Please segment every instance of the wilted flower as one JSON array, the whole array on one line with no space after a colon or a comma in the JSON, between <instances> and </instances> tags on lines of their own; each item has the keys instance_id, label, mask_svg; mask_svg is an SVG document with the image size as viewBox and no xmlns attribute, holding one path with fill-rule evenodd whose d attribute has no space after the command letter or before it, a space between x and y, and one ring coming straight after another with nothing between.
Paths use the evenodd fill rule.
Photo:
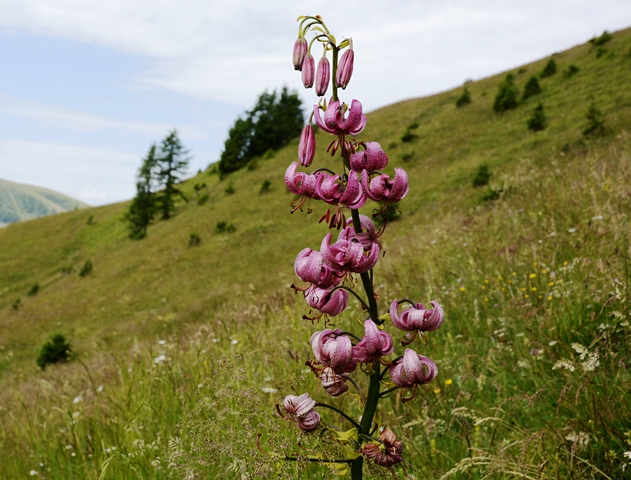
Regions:
<instances>
[{"instance_id":1,"label":"wilted flower","mask_svg":"<svg viewBox=\"0 0 631 480\"><path fill-rule=\"evenodd\" d=\"M353 72L354 62L354 51L351 45L342 55L338 62L338 65L336 73L336 85L344 90L350 81Z\"/></svg>"},{"instance_id":2,"label":"wilted flower","mask_svg":"<svg viewBox=\"0 0 631 480\"><path fill-rule=\"evenodd\" d=\"M348 302L348 291L341 289L334 290L332 289L323 289L313 286L305 292L305 298L308 304L313 308L319 311L323 314L327 314L331 316L336 316L346 309Z\"/></svg>"},{"instance_id":3,"label":"wilted flower","mask_svg":"<svg viewBox=\"0 0 631 480\"><path fill-rule=\"evenodd\" d=\"M422 303L418 303L411 308L404 309L399 316L398 309L399 304L396 298L392 303L390 309L390 316L393 323L397 328L406 331L414 331L427 332L436 330L442 325L444 318L444 313L442 308L439 303L435 301L430 301L434 308L429 310L425 309Z\"/></svg>"},{"instance_id":4,"label":"wilted flower","mask_svg":"<svg viewBox=\"0 0 631 480\"><path fill-rule=\"evenodd\" d=\"M297 424L300 429L305 432L309 432L315 430L318 426L320 422L320 416L314 409L316 402L310 398L308 393L305 393L299 396L290 395L285 398L283 403L286 412Z\"/></svg>"},{"instance_id":5,"label":"wilted flower","mask_svg":"<svg viewBox=\"0 0 631 480\"><path fill-rule=\"evenodd\" d=\"M353 209L358 209L362 207L366 200L366 196L363 191L356 172L351 171L348 176L345 186L338 175L330 175L323 172L318 176L318 180L316 184L316 191L318 198L329 204L334 205L342 204Z\"/></svg>"},{"instance_id":6,"label":"wilted flower","mask_svg":"<svg viewBox=\"0 0 631 480\"><path fill-rule=\"evenodd\" d=\"M298 151L298 155L301 166L306 167L310 166L314 158L315 154L316 144L315 135L311 123L307 123L303 129L300 138Z\"/></svg>"},{"instance_id":7,"label":"wilted flower","mask_svg":"<svg viewBox=\"0 0 631 480\"><path fill-rule=\"evenodd\" d=\"M330 102L324 113L324 119L320 114L320 106L314 105L314 116L316 123L321 130L333 135L346 135L344 134L356 135L360 133L364 128L366 124L366 117L362 113L362 105L358 100L353 99L346 118L344 117L346 106L338 101Z\"/></svg>"},{"instance_id":8,"label":"wilted flower","mask_svg":"<svg viewBox=\"0 0 631 480\"><path fill-rule=\"evenodd\" d=\"M328 59L325 55L319 60L316 72L315 87L315 91L317 96L325 96L330 80L330 64Z\"/></svg>"},{"instance_id":9,"label":"wilted flower","mask_svg":"<svg viewBox=\"0 0 631 480\"><path fill-rule=\"evenodd\" d=\"M350 340L346 335L342 335L342 331L339 329L332 330L328 329L314 333L311 337L310 343L315 357L318 362L323 365L331 368L334 372L339 374L353 372L356 368L356 363L352 357L352 352L353 348Z\"/></svg>"},{"instance_id":10,"label":"wilted flower","mask_svg":"<svg viewBox=\"0 0 631 480\"><path fill-rule=\"evenodd\" d=\"M402 460L403 446L402 441L396 439L396 437L392 431L386 428L384 429L379 438L379 443L367 443L360 451L368 458L373 459L376 464L386 467L390 467L401 462Z\"/></svg>"},{"instance_id":11,"label":"wilted flower","mask_svg":"<svg viewBox=\"0 0 631 480\"><path fill-rule=\"evenodd\" d=\"M292 58L295 71L296 70L301 70L306 55L308 51L308 43L305 37L299 37L296 41L293 48L293 53Z\"/></svg>"},{"instance_id":12,"label":"wilted flower","mask_svg":"<svg viewBox=\"0 0 631 480\"><path fill-rule=\"evenodd\" d=\"M396 360L390 370L390 377L394 384L403 388L409 388L418 385L429 383L436 377L438 370L434 361L427 357L418 354L414 351L408 348L405 352L403 358Z\"/></svg>"},{"instance_id":13,"label":"wilted flower","mask_svg":"<svg viewBox=\"0 0 631 480\"><path fill-rule=\"evenodd\" d=\"M407 195L409 188L407 174L403 168L395 167L395 177L391 180L389 176L385 174L381 174L376 176L370 180L367 170L362 171L362 182L366 195L372 200L378 202L384 201L388 203L395 203L401 200Z\"/></svg>"},{"instance_id":14,"label":"wilted flower","mask_svg":"<svg viewBox=\"0 0 631 480\"><path fill-rule=\"evenodd\" d=\"M339 396L344 393L348 390L348 386L346 383L344 378L336 373L333 369L329 367L325 367L320 377L322 386L327 392L330 395L335 397Z\"/></svg>"},{"instance_id":15,"label":"wilted flower","mask_svg":"<svg viewBox=\"0 0 631 480\"><path fill-rule=\"evenodd\" d=\"M315 77L315 61L313 56L309 53L307 53L304 59L302 66L302 81L305 88L310 88L313 86Z\"/></svg>"},{"instance_id":16,"label":"wilted flower","mask_svg":"<svg viewBox=\"0 0 631 480\"><path fill-rule=\"evenodd\" d=\"M359 173L365 170L369 172L384 169L388 162L388 157L378 142L365 142L364 144L365 150L357 152L351 155L349 159L350 163L350 168Z\"/></svg>"},{"instance_id":17,"label":"wilted flower","mask_svg":"<svg viewBox=\"0 0 631 480\"><path fill-rule=\"evenodd\" d=\"M352 356L354 361L361 363L367 363L393 353L394 349L392 339L388 333L379 329L371 319L365 320L365 335L357 345L353 349Z\"/></svg>"},{"instance_id":18,"label":"wilted flower","mask_svg":"<svg viewBox=\"0 0 631 480\"><path fill-rule=\"evenodd\" d=\"M304 248L298 255L294 264L295 274L302 280L315 285L320 288L325 289L335 284L339 283L339 278L331 267L323 263L322 254L318 251L313 250L309 248Z\"/></svg>"}]
</instances>

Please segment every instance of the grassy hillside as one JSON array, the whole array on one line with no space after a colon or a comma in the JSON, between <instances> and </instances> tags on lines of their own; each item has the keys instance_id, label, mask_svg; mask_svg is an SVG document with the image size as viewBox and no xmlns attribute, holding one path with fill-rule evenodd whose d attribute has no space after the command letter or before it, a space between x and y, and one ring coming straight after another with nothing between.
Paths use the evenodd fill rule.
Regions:
<instances>
[{"instance_id":1,"label":"grassy hillside","mask_svg":"<svg viewBox=\"0 0 631 480\"><path fill-rule=\"evenodd\" d=\"M40 187L12 182L6 180L0 179L0 227L10 223L28 220L71 210L88 207L88 205L80 201L54 191Z\"/></svg>"},{"instance_id":2,"label":"grassy hillside","mask_svg":"<svg viewBox=\"0 0 631 480\"><path fill-rule=\"evenodd\" d=\"M410 194L400 205L403 217L389 225L383 240L388 254L374 270L383 312L392 298L436 299L445 307L446 325L433 335L426 351L438 364L441 376L421 398L403 405L395 395L385 406L383 421L405 441L406 466L391 472L398 478L623 478L631 472L631 390L628 305L631 178L631 30L624 30L600 48L589 43L554 55L558 73L539 80L543 91L501 115L491 109L497 89L505 74L466 84L473 102L456 109L461 88L426 98L408 100L371 113L361 139L379 141L389 154L391 166L404 166L410 177ZM287 165L295 159L297 141L273 156L220 182L216 175L202 173L182 186L190 199L172 220L155 223L143 241L129 241L122 219L128 203L72 212L0 229L0 417L0 467L7 478L22 478L34 470L43 478L233 478L321 478L327 467L277 461L272 452L302 454L321 441L325 450L338 451L338 446L311 436L296 442L296 432L275 415L273 405L289 393L318 392L317 380L305 373L304 361L311 357L307 338L318 328L300 319L309 308L286 287L296 281L292 269L296 254L304 247L318 248L327 228L316 220L326 209L315 203L313 215L289 214L290 197L282 180ZM34 363L40 347L56 331L67 335L80 361L39 371ZM593 103L602 113L604 132L585 137L587 111ZM550 58L513 70L520 91L530 76L540 74ZM525 124L539 103L543 104L549 127L535 134ZM489 186L472 188L472 180L483 163L493 172ZM225 220L237 231L217 233L216 225ZM77 273L88 259L94 265L91 273L82 277ZM352 412L354 399L346 395L337 403ZM190 234L197 233L202 243L189 247ZM258 432L266 455L255 449ZM264 180L272 182L269 191L260 192ZM332 161L318 156L317 168ZM349 312L338 323L353 321ZM40 290L27 296L36 283Z\"/></svg>"}]
</instances>

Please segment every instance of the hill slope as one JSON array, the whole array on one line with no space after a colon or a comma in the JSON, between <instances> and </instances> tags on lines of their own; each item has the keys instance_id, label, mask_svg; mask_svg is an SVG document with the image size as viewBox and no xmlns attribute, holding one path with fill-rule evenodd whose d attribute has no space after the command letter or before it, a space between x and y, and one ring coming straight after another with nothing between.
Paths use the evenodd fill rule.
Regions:
<instances>
[{"instance_id":1,"label":"hill slope","mask_svg":"<svg viewBox=\"0 0 631 480\"><path fill-rule=\"evenodd\" d=\"M49 189L30 185L11 182L6 180L0 179L0 227L5 226L6 224L38 218L71 210L89 207L85 203Z\"/></svg>"},{"instance_id":2,"label":"hill slope","mask_svg":"<svg viewBox=\"0 0 631 480\"><path fill-rule=\"evenodd\" d=\"M438 299L448 318L423 352L436 360L441 373L435 385L417 400L403 405L394 394L385 404L382 420L404 440L409 471L419 478L456 477L466 471L470 478L508 478L512 471L525 478L623 478L624 452L631 451L629 316L631 186L631 30L624 30L600 48L588 43L554 55L558 73L539 79L542 92L499 116L492 109L495 94L506 73L466 85L473 103L457 109L461 88L425 98L408 100L370 113L361 140L378 140L390 156L389 168L403 165L410 177L410 195L401 203L402 219L389 224L383 239L387 254L374 270L383 313L392 298ZM0 453L9 478L23 478L40 458L51 478L110 478L181 478L184 472L192 477L225 478L225 474L278 478L278 465L255 449L257 433L264 433L263 444L279 453L295 447L295 432L271 417L274 403L287 394L309 391L319 400L328 401L317 389L318 381L304 376L304 361L311 357L307 338L317 327L300 319L309 309L286 287L295 281L292 262L303 247L318 248L327 227L316 222L326 208L314 202L314 214L288 213L291 200L282 181L286 166L296 158L296 141L272 157L222 180L207 171L182 185L190 201L180 205L177 217L151 226L146 240L129 241L123 219L128 203L83 210L9 226L0 232L0 382L4 385L1 409L3 452L28 451L31 457ZM56 330L65 333L90 373L75 363L39 373L33 362L41 345ZM550 58L511 71L521 92L531 75L540 75ZM531 133L525 125L539 103L543 104L549 127ZM597 135L584 135L592 103L601 111L604 130ZM489 185L476 190L471 181L484 163L493 173ZM335 161L318 154L313 168L327 167ZM353 412L354 400L346 395L336 404ZM88 276L77 275L87 259L95 266ZM232 223L235 232L218 232L218 222ZM352 312L335 320L353 327ZM192 232L202 240L198 246L188 245ZM288 477L304 465L285 466ZM260 191L266 179L272 181L269 191ZM305 437L301 449L316 447ZM327 137L317 134L320 149ZM39 293L26 295L35 283Z\"/></svg>"}]
</instances>

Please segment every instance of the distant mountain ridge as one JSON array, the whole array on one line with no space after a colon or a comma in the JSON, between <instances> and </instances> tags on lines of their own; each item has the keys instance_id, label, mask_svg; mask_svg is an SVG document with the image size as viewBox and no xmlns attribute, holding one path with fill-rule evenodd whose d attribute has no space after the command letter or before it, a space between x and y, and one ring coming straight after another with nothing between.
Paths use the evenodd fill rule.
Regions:
<instances>
[{"instance_id":1,"label":"distant mountain ridge","mask_svg":"<svg viewBox=\"0 0 631 480\"><path fill-rule=\"evenodd\" d=\"M52 190L36 186L12 182L0 178L0 228L8 224L37 218L80 208L85 208L90 206L76 199Z\"/></svg>"}]
</instances>

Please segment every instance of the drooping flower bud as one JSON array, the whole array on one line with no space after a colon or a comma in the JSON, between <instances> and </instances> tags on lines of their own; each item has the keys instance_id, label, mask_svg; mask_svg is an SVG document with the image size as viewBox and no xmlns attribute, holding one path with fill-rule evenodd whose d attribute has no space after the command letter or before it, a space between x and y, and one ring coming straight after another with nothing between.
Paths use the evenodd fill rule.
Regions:
<instances>
[{"instance_id":1,"label":"drooping flower bud","mask_svg":"<svg viewBox=\"0 0 631 480\"><path fill-rule=\"evenodd\" d=\"M351 45L345 52L344 52L339 60L337 69L336 74L336 85L340 88L345 89L350 81L353 72L354 64L354 51Z\"/></svg>"},{"instance_id":2,"label":"drooping flower bud","mask_svg":"<svg viewBox=\"0 0 631 480\"><path fill-rule=\"evenodd\" d=\"M305 37L299 37L296 41L293 48L293 53L292 58L295 71L296 70L301 70L302 68L305 57L308 51L308 43Z\"/></svg>"},{"instance_id":3,"label":"drooping flower bud","mask_svg":"<svg viewBox=\"0 0 631 480\"><path fill-rule=\"evenodd\" d=\"M313 56L309 53L307 53L304 59L302 66L302 81L305 88L309 88L313 87L315 76L315 61Z\"/></svg>"},{"instance_id":4,"label":"drooping flower bud","mask_svg":"<svg viewBox=\"0 0 631 480\"><path fill-rule=\"evenodd\" d=\"M418 354L413 350L408 348L405 352L403 358L396 360L390 370L390 377L394 384L403 388L409 388L417 385L421 385L429 383L436 377L438 370L434 361L429 358Z\"/></svg>"},{"instance_id":5,"label":"drooping flower bud","mask_svg":"<svg viewBox=\"0 0 631 480\"><path fill-rule=\"evenodd\" d=\"M300 138L298 151L298 155L301 166L306 167L310 166L314 158L315 154L316 144L315 135L311 123L307 123L303 129Z\"/></svg>"},{"instance_id":6,"label":"drooping flower bud","mask_svg":"<svg viewBox=\"0 0 631 480\"><path fill-rule=\"evenodd\" d=\"M319 60L316 72L315 87L315 91L317 96L324 96L328 88L330 80L330 64L328 59L325 55Z\"/></svg>"},{"instance_id":7,"label":"drooping flower bud","mask_svg":"<svg viewBox=\"0 0 631 480\"><path fill-rule=\"evenodd\" d=\"M378 142L365 142L365 151L360 151L355 153L350 156L350 168L360 174L364 169L370 172L384 169L388 162L388 157Z\"/></svg>"}]
</instances>

